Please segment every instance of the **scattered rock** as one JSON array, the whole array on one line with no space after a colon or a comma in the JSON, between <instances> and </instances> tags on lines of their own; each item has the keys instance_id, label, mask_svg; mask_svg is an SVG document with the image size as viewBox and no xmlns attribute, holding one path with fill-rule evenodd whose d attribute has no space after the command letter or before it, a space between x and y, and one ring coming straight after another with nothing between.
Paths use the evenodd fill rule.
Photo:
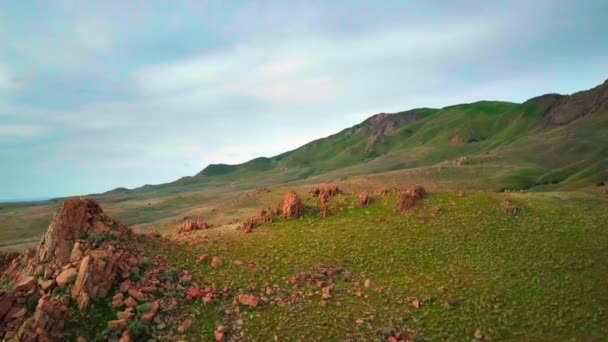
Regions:
<instances>
[{"instance_id":1,"label":"scattered rock","mask_svg":"<svg viewBox=\"0 0 608 342\"><path fill-rule=\"evenodd\" d=\"M411 304L414 308L419 309L421 307L421 303L420 300L416 299L412 301Z\"/></svg>"},{"instance_id":2,"label":"scattered rock","mask_svg":"<svg viewBox=\"0 0 608 342\"><path fill-rule=\"evenodd\" d=\"M257 307L260 301L258 297L251 295L240 294L238 297L238 302L243 305L245 305L251 307Z\"/></svg>"},{"instance_id":3,"label":"scattered rock","mask_svg":"<svg viewBox=\"0 0 608 342\"><path fill-rule=\"evenodd\" d=\"M477 329L474 333L474 338L477 340L484 340L485 337L483 333L480 329Z\"/></svg>"},{"instance_id":4,"label":"scattered rock","mask_svg":"<svg viewBox=\"0 0 608 342\"><path fill-rule=\"evenodd\" d=\"M192 324L192 320L191 319L187 319L178 327L178 331L181 335L182 334L189 330Z\"/></svg>"},{"instance_id":5,"label":"scattered rock","mask_svg":"<svg viewBox=\"0 0 608 342\"><path fill-rule=\"evenodd\" d=\"M211 263L211 267L215 269L220 267L224 264L223 263L222 259L217 256L214 256L212 259Z\"/></svg>"},{"instance_id":6,"label":"scattered rock","mask_svg":"<svg viewBox=\"0 0 608 342\"><path fill-rule=\"evenodd\" d=\"M133 308L137 306L138 304L138 302L132 297L128 297L124 302L124 304L128 307Z\"/></svg>"},{"instance_id":7,"label":"scattered rock","mask_svg":"<svg viewBox=\"0 0 608 342\"><path fill-rule=\"evenodd\" d=\"M109 330L123 330L127 328L127 321L125 320L120 319L118 320L114 320L108 321L107 325Z\"/></svg>"},{"instance_id":8,"label":"scattered rock","mask_svg":"<svg viewBox=\"0 0 608 342\"><path fill-rule=\"evenodd\" d=\"M150 324L152 321L156 316L160 307L160 305L159 301L154 301L150 306L150 310L142 315L141 317L141 321L146 324Z\"/></svg>"},{"instance_id":9,"label":"scattered rock","mask_svg":"<svg viewBox=\"0 0 608 342\"><path fill-rule=\"evenodd\" d=\"M195 220L189 219L184 222L178 227L177 232L179 234L186 234L195 231L207 229L211 227L210 225L205 222L200 220Z\"/></svg>"},{"instance_id":10,"label":"scattered rock","mask_svg":"<svg viewBox=\"0 0 608 342\"><path fill-rule=\"evenodd\" d=\"M361 208L367 207L367 206L371 204L371 198L368 192L363 192L359 194L358 201L358 207Z\"/></svg>"},{"instance_id":11,"label":"scattered rock","mask_svg":"<svg viewBox=\"0 0 608 342\"><path fill-rule=\"evenodd\" d=\"M370 279L366 279L364 282L364 287L369 288L373 287L374 285L373 281Z\"/></svg>"},{"instance_id":12,"label":"scattered rock","mask_svg":"<svg viewBox=\"0 0 608 342\"><path fill-rule=\"evenodd\" d=\"M137 289L133 287L132 287L127 291L129 295L139 302L142 302L146 300L146 296L140 291Z\"/></svg>"},{"instance_id":13,"label":"scattered rock","mask_svg":"<svg viewBox=\"0 0 608 342\"><path fill-rule=\"evenodd\" d=\"M130 289L131 285L131 280L129 279L125 279L127 280L122 281L119 286L119 291L122 292L126 292Z\"/></svg>"},{"instance_id":14,"label":"scattered rock","mask_svg":"<svg viewBox=\"0 0 608 342\"><path fill-rule=\"evenodd\" d=\"M501 208L502 212L506 215L517 215L521 210L521 208L517 206L510 200L507 199L502 202Z\"/></svg>"}]
</instances>

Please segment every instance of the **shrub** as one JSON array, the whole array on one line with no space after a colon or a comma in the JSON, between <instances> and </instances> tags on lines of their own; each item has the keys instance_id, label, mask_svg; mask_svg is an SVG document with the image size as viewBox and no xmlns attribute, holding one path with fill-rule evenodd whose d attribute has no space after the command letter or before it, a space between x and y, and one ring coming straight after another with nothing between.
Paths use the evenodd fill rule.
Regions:
<instances>
[{"instance_id":1,"label":"shrub","mask_svg":"<svg viewBox=\"0 0 608 342\"><path fill-rule=\"evenodd\" d=\"M139 341L146 340L150 333L148 326L141 322L141 321L136 320L132 320L128 322L128 328L131 333L132 334L135 341Z\"/></svg>"}]
</instances>

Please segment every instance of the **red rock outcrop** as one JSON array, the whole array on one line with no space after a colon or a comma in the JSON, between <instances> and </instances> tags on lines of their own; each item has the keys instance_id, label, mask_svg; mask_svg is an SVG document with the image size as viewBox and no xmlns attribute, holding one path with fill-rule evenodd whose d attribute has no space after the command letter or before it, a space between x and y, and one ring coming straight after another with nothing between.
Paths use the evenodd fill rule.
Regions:
<instances>
[{"instance_id":1,"label":"red rock outcrop","mask_svg":"<svg viewBox=\"0 0 608 342\"><path fill-rule=\"evenodd\" d=\"M304 206L299 196L294 192L287 192L281 204L281 213L285 219L292 219L299 218L303 214Z\"/></svg>"},{"instance_id":2,"label":"red rock outcrop","mask_svg":"<svg viewBox=\"0 0 608 342\"><path fill-rule=\"evenodd\" d=\"M516 205L510 200L507 199L502 202L501 207L502 212L506 215L517 215L521 210L521 208Z\"/></svg>"},{"instance_id":3,"label":"red rock outcrop","mask_svg":"<svg viewBox=\"0 0 608 342\"><path fill-rule=\"evenodd\" d=\"M211 227L210 225L205 222L201 220L196 220L188 219L179 226L177 230L178 234L186 234L194 231L207 229Z\"/></svg>"},{"instance_id":4,"label":"red rock outcrop","mask_svg":"<svg viewBox=\"0 0 608 342\"><path fill-rule=\"evenodd\" d=\"M366 207L371 204L372 199L368 192L363 192L359 194L358 199L358 203L357 203L359 208L363 208Z\"/></svg>"},{"instance_id":5,"label":"red rock outcrop","mask_svg":"<svg viewBox=\"0 0 608 342\"><path fill-rule=\"evenodd\" d=\"M426 195L425 189L421 186L415 186L404 189L399 200L397 204L397 210L401 212L405 212L407 211L416 205L416 203Z\"/></svg>"}]
</instances>

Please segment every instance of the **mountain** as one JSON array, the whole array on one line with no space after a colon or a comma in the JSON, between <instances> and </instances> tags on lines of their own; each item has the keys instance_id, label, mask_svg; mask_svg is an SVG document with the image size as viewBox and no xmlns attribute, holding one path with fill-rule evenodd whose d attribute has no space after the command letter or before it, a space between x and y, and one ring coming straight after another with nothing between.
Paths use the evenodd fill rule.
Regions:
<instances>
[{"instance_id":1,"label":"mountain","mask_svg":"<svg viewBox=\"0 0 608 342\"><path fill-rule=\"evenodd\" d=\"M521 104L495 101L487 101L451 106L439 109L421 108L392 114L382 113L374 115L361 123L328 137L311 142L297 149L269 158L257 158L245 163L236 165L217 164L209 165L191 180L213 177L229 180L258 177L292 181L343 169L350 169L345 174L363 174L433 165L465 156L470 162L505 163L513 174L497 174L495 180L497 185L528 189L541 186L572 185L586 185L606 179L608 151L608 80L595 88L570 95L548 94L533 98Z\"/></svg>"}]
</instances>

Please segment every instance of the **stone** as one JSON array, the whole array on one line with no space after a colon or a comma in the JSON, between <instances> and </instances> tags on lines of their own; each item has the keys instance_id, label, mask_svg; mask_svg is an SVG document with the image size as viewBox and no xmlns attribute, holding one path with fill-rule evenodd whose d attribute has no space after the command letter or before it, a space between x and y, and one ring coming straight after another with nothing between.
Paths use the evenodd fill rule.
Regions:
<instances>
[{"instance_id":1,"label":"stone","mask_svg":"<svg viewBox=\"0 0 608 342\"><path fill-rule=\"evenodd\" d=\"M193 299L198 298L203 296L203 294L200 289L201 288L195 287L190 287L186 293L186 297L189 299Z\"/></svg>"},{"instance_id":2,"label":"stone","mask_svg":"<svg viewBox=\"0 0 608 342\"><path fill-rule=\"evenodd\" d=\"M128 297L124 302L124 304L128 307L134 308L135 307L139 304L138 303L133 297Z\"/></svg>"},{"instance_id":3,"label":"stone","mask_svg":"<svg viewBox=\"0 0 608 342\"><path fill-rule=\"evenodd\" d=\"M129 279L125 279L127 280L122 281L119 286L119 291L122 292L126 292L130 289L131 285L131 280Z\"/></svg>"},{"instance_id":4,"label":"stone","mask_svg":"<svg viewBox=\"0 0 608 342\"><path fill-rule=\"evenodd\" d=\"M74 262L78 261L82 258L83 254L83 253L80 247L80 242L75 242L71 253L69 258L70 262Z\"/></svg>"},{"instance_id":5,"label":"stone","mask_svg":"<svg viewBox=\"0 0 608 342\"><path fill-rule=\"evenodd\" d=\"M192 320L190 319L186 319L178 328L178 332L182 334L189 330L192 324Z\"/></svg>"},{"instance_id":6,"label":"stone","mask_svg":"<svg viewBox=\"0 0 608 342\"><path fill-rule=\"evenodd\" d=\"M50 280L42 281L39 285L40 287L43 291L47 291L51 289L55 284L55 280L51 279Z\"/></svg>"},{"instance_id":7,"label":"stone","mask_svg":"<svg viewBox=\"0 0 608 342\"><path fill-rule=\"evenodd\" d=\"M476 329L478 330L475 330L474 334L474 338L477 340L484 340L485 337L483 333L480 329Z\"/></svg>"},{"instance_id":8,"label":"stone","mask_svg":"<svg viewBox=\"0 0 608 342\"><path fill-rule=\"evenodd\" d=\"M213 268L217 268L221 267L223 263L222 259L217 256L212 257L211 266Z\"/></svg>"},{"instance_id":9,"label":"stone","mask_svg":"<svg viewBox=\"0 0 608 342\"><path fill-rule=\"evenodd\" d=\"M111 304L113 308L118 308L123 306L124 304L124 295L122 292L117 292L114 297Z\"/></svg>"},{"instance_id":10,"label":"stone","mask_svg":"<svg viewBox=\"0 0 608 342\"><path fill-rule=\"evenodd\" d=\"M127 290L128 294L139 302L142 302L146 300L146 296L140 291L137 289L133 287L131 287L128 291Z\"/></svg>"},{"instance_id":11,"label":"stone","mask_svg":"<svg viewBox=\"0 0 608 342\"><path fill-rule=\"evenodd\" d=\"M12 319L17 319L23 317L27 312L27 308L23 307L21 308L13 308L13 310L11 310L7 316L11 317L9 318Z\"/></svg>"},{"instance_id":12,"label":"stone","mask_svg":"<svg viewBox=\"0 0 608 342\"><path fill-rule=\"evenodd\" d=\"M283 218L288 219L295 219L300 217L303 212L304 206L299 196L294 192L286 193L282 202L280 206Z\"/></svg>"},{"instance_id":13,"label":"stone","mask_svg":"<svg viewBox=\"0 0 608 342\"><path fill-rule=\"evenodd\" d=\"M149 311L141 316L141 321L146 324L150 324L152 321L156 316L160 307L159 301L156 301L151 304L150 309Z\"/></svg>"},{"instance_id":14,"label":"stone","mask_svg":"<svg viewBox=\"0 0 608 342\"><path fill-rule=\"evenodd\" d=\"M123 330L127 328L127 321L122 319L117 319L119 320L112 320L107 322L107 326L109 330Z\"/></svg>"},{"instance_id":15,"label":"stone","mask_svg":"<svg viewBox=\"0 0 608 342\"><path fill-rule=\"evenodd\" d=\"M238 297L238 302L243 305L245 305L251 307L256 307L259 303L259 298L255 296L251 295L240 294Z\"/></svg>"},{"instance_id":16,"label":"stone","mask_svg":"<svg viewBox=\"0 0 608 342\"><path fill-rule=\"evenodd\" d=\"M27 277L24 277L16 284L15 289L16 292L28 292L32 290L36 284L36 280L34 277L30 276L25 276Z\"/></svg>"},{"instance_id":17,"label":"stone","mask_svg":"<svg viewBox=\"0 0 608 342\"><path fill-rule=\"evenodd\" d=\"M419 309L421 307L421 303L420 300L416 299L412 301L411 304L414 308Z\"/></svg>"},{"instance_id":18,"label":"stone","mask_svg":"<svg viewBox=\"0 0 608 342\"><path fill-rule=\"evenodd\" d=\"M364 283L364 287L369 288L373 287L374 285L373 281L370 279L366 279Z\"/></svg>"},{"instance_id":19,"label":"stone","mask_svg":"<svg viewBox=\"0 0 608 342\"><path fill-rule=\"evenodd\" d=\"M68 284L68 283L72 278L77 276L77 271L76 269L71 267L71 268L66 269L59 274L55 280L57 284L60 288L65 288Z\"/></svg>"},{"instance_id":20,"label":"stone","mask_svg":"<svg viewBox=\"0 0 608 342\"><path fill-rule=\"evenodd\" d=\"M133 318L135 315L133 312L123 311L119 312L117 314L118 319L124 320L128 320L127 321Z\"/></svg>"}]
</instances>

